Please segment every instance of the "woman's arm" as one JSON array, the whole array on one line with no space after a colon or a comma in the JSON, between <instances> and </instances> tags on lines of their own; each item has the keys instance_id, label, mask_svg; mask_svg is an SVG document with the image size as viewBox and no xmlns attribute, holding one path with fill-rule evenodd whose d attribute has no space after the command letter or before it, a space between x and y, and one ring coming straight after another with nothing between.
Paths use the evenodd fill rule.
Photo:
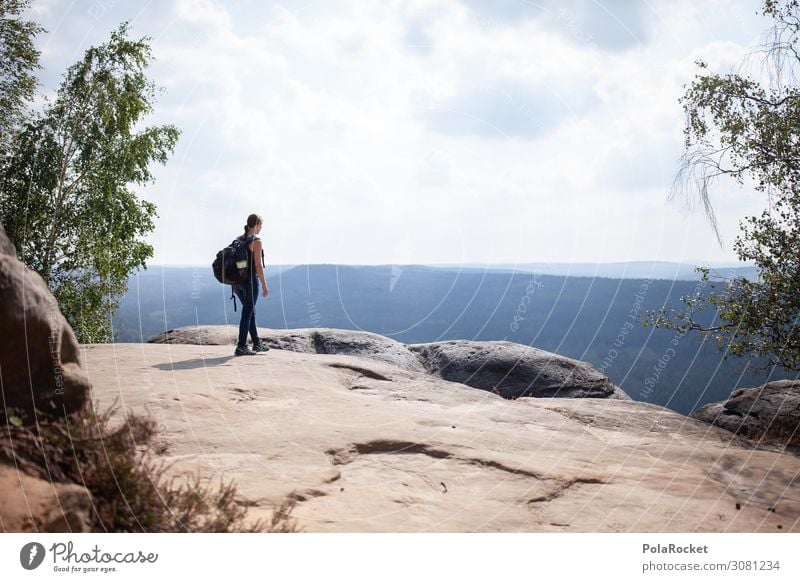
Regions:
<instances>
[{"instance_id":1,"label":"woman's arm","mask_svg":"<svg viewBox=\"0 0 800 582\"><path fill-rule=\"evenodd\" d=\"M260 239L256 238L251 244L252 255L256 270L256 274L262 285L262 292L263 298L267 296L269 292L261 260L262 247L262 243Z\"/></svg>"}]
</instances>

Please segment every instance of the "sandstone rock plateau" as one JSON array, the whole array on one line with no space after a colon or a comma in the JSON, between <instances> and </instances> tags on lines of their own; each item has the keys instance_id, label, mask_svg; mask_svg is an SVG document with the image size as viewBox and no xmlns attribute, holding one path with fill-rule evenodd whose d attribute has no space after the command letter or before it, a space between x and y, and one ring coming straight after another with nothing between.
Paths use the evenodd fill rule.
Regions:
<instances>
[{"instance_id":1,"label":"sandstone rock plateau","mask_svg":"<svg viewBox=\"0 0 800 582\"><path fill-rule=\"evenodd\" d=\"M294 516L307 532L511 532L800 531L800 458L758 449L731 433L657 406L625 400L612 387L603 398L504 398L496 393L439 377L423 358L407 356L424 350L402 349L383 338L353 337L351 332L324 333L315 340L312 331L263 331L278 349L256 356L232 357L230 328L173 331L168 344L84 345L81 354L101 410L115 401L125 410L148 411L158 421L162 454L176 473L200 473L208 477L234 479L252 518L267 517L289 495L298 501ZM206 345L179 344L193 334ZM343 355L342 345L361 346Z\"/></svg>"}]
</instances>

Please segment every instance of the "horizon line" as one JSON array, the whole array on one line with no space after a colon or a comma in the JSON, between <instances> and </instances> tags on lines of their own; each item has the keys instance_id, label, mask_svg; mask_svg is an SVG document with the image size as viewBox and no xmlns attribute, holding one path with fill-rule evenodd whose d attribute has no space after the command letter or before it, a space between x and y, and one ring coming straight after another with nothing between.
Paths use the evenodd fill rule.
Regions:
<instances>
[{"instance_id":1,"label":"horizon line","mask_svg":"<svg viewBox=\"0 0 800 582\"><path fill-rule=\"evenodd\" d=\"M293 267L309 265L338 266L388 266L409 267L414 266L437 267L498 267L509 268L536 265L551 266L555 265L564 266L570 265L585 266L618 265L652 264L669 265L681 265L689 267L703 266L714 267L754 267L753 264L740 261L722 260L718 261L698 260L658 260L639 259L635 260L589 261L538 261L516 262L461 262L405 263L378 263L320 262L292 263L270 263L274 267ZM154 267L187 268L210 268L211 264L173 263L152 263L144 267L145 269Z\"/></svg>"}]
</instances>

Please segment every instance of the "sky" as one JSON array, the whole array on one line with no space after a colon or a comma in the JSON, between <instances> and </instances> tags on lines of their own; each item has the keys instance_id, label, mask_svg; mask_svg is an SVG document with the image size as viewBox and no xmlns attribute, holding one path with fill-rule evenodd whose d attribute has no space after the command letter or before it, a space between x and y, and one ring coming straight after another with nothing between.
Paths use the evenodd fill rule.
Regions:
<instances>
[{"instance_id":1,"label":"sky","mask_svg":"<svg viewBox=\"0 0 800 582\"><path fill-rule=\"evenodd\" d=\"M723 240L722 247L692 193L668 199L683 147L683 113L678 100L702 58L714 72L731 72L749 55L769 25L755 1L496 0L322 1L277 2L252 0L33 0L29 16L47 29L36 41L42 52L41 90L52 95L65 69L91 46L103 43L121 22L130 21L131 38L150 37L155 60L147 74L163 90L146 125L175 124L183 134L167 165L155 167L155 182L139 190L140 196L157 204L159 217L148 240L156 250L151 265L205 265L241 231L248 213L264 216L263 238L268 264L391 264L667 261L700 263L736 261L733 245L742 217L759 213L767 201L751 189L720 181L711 195Z\"/></svg>"}]
</instances>

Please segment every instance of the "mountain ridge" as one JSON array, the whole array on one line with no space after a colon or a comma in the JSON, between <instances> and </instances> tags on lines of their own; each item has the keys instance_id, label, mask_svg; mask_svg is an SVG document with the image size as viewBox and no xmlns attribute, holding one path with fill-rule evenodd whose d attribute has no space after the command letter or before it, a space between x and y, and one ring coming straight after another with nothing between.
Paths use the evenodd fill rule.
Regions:
<instances>
[{"instance_id":1,"label":"mountain ridge","mask_svg":"<svg viewBox=\"0 0 800 582\"><path fill-rule=\"evenodd\" d=\"M679 297L695 292L699 282L554 276L525 273L455 271L430 267L365 267L327 265L298 267L267 276L271 292L267 299L259 298L256 308L258 324L274 329L318 327L371 331L408 344L462 339L480 341L508 340L593 364L635 399L668 406L685 415L702 404L726 399L733 390L787 377L778 370L755 371L756 360L726 358L711 341L702 343L696 335L677 336L673 331L645 328L639 321L646 311L680 306ZM230 288L217 283L209 268L142 272L135 276L114 320L117 342L143 341L166 330L191 325L238 325L239 315L233 311ZM711 321L713 313L700 314ZM618 336L625 331L621 346Z\"/></svg>"}]
</instances>

